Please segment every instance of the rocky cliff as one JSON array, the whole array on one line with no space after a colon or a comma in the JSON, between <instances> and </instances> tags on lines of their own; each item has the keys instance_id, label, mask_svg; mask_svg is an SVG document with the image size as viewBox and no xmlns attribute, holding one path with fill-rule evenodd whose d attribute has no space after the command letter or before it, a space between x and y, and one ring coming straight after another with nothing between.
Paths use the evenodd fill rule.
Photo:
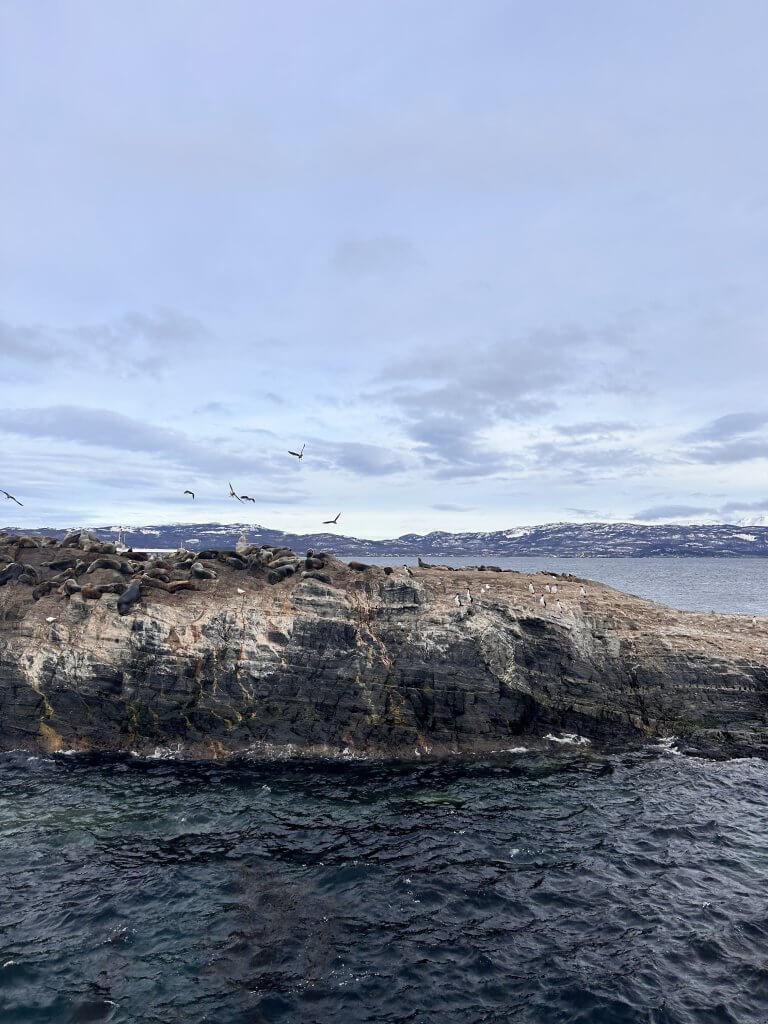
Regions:
<instances>
[{"instance_id":1,"label":"rocky cliff","mask_svg":"<svg viewBox=\"0 0 768 1024\"><path fill-rule=\"evenodd\" d=\"M723 756L768 753L768 623L746 617L678 612L574 577L432 567L386 569L264 546L150 557L139 552L120 553L84 533L62 540L0 536L0 748L152 751L170 747L190 756L344 752L380 756L499 750L574 732L598 746L617 747L675 734L682 748Z\"/></svg>"}]
</instances>

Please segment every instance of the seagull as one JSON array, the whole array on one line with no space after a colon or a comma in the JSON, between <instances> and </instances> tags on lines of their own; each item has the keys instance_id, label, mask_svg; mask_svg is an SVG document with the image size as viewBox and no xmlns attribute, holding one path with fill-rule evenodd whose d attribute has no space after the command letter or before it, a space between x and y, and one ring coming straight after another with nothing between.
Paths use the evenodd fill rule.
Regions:
<instances>
[{"instance_id":1,"label":"seagull","mask_svg":"<svg viewBox=\"0 0 768 1024\"><path fill-rule=\"evenodd\" d=\"M459 608L462 606L460 597L458 593L456 593L454 600L455 606Z\"/></svg>"},{"instance_id":2,"label":"seagull","mask_svg":"<svg viewBox=\"0 0 768 1024\"><path fill-rule=\"evenodd\" d=\"M229 490L229 495L235 498L239 501L243 500L237 495L232 486L231 482L227 482L229 483L230 492Z\"/></svg>"},{"instance_id":3,"label":"seagull","mask_svg":"<svg viewBox=\"0 0 768 1024\"><path fill-rule=\"evenodd\" d=\"M323 525L333 524L333 525L337 524L339 518L341 513L338 513L335 518L327 520L328 521L323 521Z\"/></svg>"},{"instance_id":4,"label":"seagull","mask_svg":"<svg viewBox=\"0 0 768 1024\"><path fill-rule=\"evenodd\" d=\"M307 445L303 444L300 452L296 452L288 449L288 454L296 457L300 460L303 459L303 454L305 446Z\"/></svg>"},{"instance_id":5,"label":"seagull","mask_svg":"<svg viewBox=\"0 0 768 1024\"><path fill-rule=\"evenodd\" d=\"M541 607L546 607L546 602L544 596L542 595L539 599L539 603Z\"/></svg>"},{"instance_id":6,"label":"seagull","mask_svg":"<svg viewBox=\"0 0 768 1024\"><path fill-rule=\"evenodd\" d=\"M530 594L534 594L535 593L535 589L531 581L528 584L528 590Z\"/></svg>"},{"instance_id":7,"label":"seagull","mask_svg":"<svg viewBox=\"0 0 768 1024\"><path fill-rule=\"evenodd\" d=\"M237 587L239 588L236 588L237 592L239 595L243 595L245 594L245 590L241 588Z\"/></svg>"},{"instance_id":8,"label":"seagull","mask_svg":"<svg viewBox=\"0 0 768 1024\"><path fill-rule=\"evenodd\" d=\"M19 506L23 507L23 503L22 503L10 493L4 490L0 489L0 493L4 494L6 499L14 501Z\"/></svg>"},{"instance_id":9,"label":"seagull","mask_svg":"<svg viewBox=\"0 0 768 1024\"><path fill-rule=\"evenodd\" d=\"M50 617L46 617L46 622L50 624L55 622L56 620L57 622L57 617L49 616Z\"/></svg>"},{"instance_id":10,"label":"seagull","mask_svg":"<svg viewBox=\"0 0 768 1024\"><path fill-rule=\"evenodd\" d=\"M191 496L193 500L195 499L195 495L193 491L189 490L186 490L182 493L186 495L191 495Z\"/></svg>"},{"instance_id":11,"label":"seagull","mask_svg":"<svg viewBox=\"0 0 768 1024\"><path fill-rule=\"evenodd\" d=\"M587 596L586 595L586 591L583 585L581 585L580 588L580 595L583 597Z\"/></svg>"},{"instance_id":12,"label":"seagull","mask_svg":"<svg viewBox=\"0 0 768 1024\"><path fill-rule=\"evenodd\" d=\"M245 495L239 496L241 501L249 501L253 503L255 503L256 499L255 499L244 494Z\"/></svg>"}]
</instances>

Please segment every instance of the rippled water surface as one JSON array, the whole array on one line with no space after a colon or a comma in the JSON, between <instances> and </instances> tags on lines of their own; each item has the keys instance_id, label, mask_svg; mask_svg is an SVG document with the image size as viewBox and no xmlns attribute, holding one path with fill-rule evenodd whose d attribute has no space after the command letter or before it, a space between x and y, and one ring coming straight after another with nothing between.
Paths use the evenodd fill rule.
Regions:
<instances>
[{"instance_id":1,"label":"rippled water surface","mask_svg":"<svg viewBox=\"0 0 768 1024\"><path fill-rule=\"evenodd\" d=\"M346 763L224 765L14 754L0 756L0 1021L8 1022L341 1022L759 1022L768 1020L768 797L765 765L757 761L707 762L657 750L600 758L582 752L506 754L490 760L392 766Z\"/></svg>"}]
</instances>

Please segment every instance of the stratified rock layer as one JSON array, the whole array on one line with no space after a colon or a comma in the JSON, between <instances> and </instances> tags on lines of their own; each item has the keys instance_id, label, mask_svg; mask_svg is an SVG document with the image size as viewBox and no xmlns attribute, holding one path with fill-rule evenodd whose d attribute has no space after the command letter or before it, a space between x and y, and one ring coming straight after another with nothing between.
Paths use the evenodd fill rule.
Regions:
<instances>
[{"instance_id":1,"label":"stratified rock layer","mask_svg":"<svg viewBox=\"0 0 768 1024\"><path fill-rule=\"evenodd\" d=\"M73 535L68 545L6 546L0 570L15 565L0 588L0 749L177 750L190 756L344 752L382 756L506 749L549 735L577 733L598 746L617 747L675 734L684 748L721 756L768 753L768 629L765 619L679 612L590 583L571 577L471 570L352 568L326 555L306 559L272 549L149 558L134 553L114 554ZM544 593L545 585L557 585L557 594Z\"/></svg>"}]
</instances>

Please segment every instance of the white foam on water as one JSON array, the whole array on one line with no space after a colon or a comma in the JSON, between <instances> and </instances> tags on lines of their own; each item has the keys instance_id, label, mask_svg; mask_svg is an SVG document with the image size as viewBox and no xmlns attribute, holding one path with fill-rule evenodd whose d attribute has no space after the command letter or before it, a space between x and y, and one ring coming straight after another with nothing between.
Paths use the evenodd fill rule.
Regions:
<instances>
[{"instance_id":1,"label":"white foam on water","mask_svg":"<svg viewBox=\"0 0 768 1024\"><path fill-rule=\"evenodd\" d=\"M558 737L551 733L544 736L544 739L556 743L583 746L591 745L591 740L585 737L580 736L577 734L564 734Z\"/></svg>"}]
</instances>

